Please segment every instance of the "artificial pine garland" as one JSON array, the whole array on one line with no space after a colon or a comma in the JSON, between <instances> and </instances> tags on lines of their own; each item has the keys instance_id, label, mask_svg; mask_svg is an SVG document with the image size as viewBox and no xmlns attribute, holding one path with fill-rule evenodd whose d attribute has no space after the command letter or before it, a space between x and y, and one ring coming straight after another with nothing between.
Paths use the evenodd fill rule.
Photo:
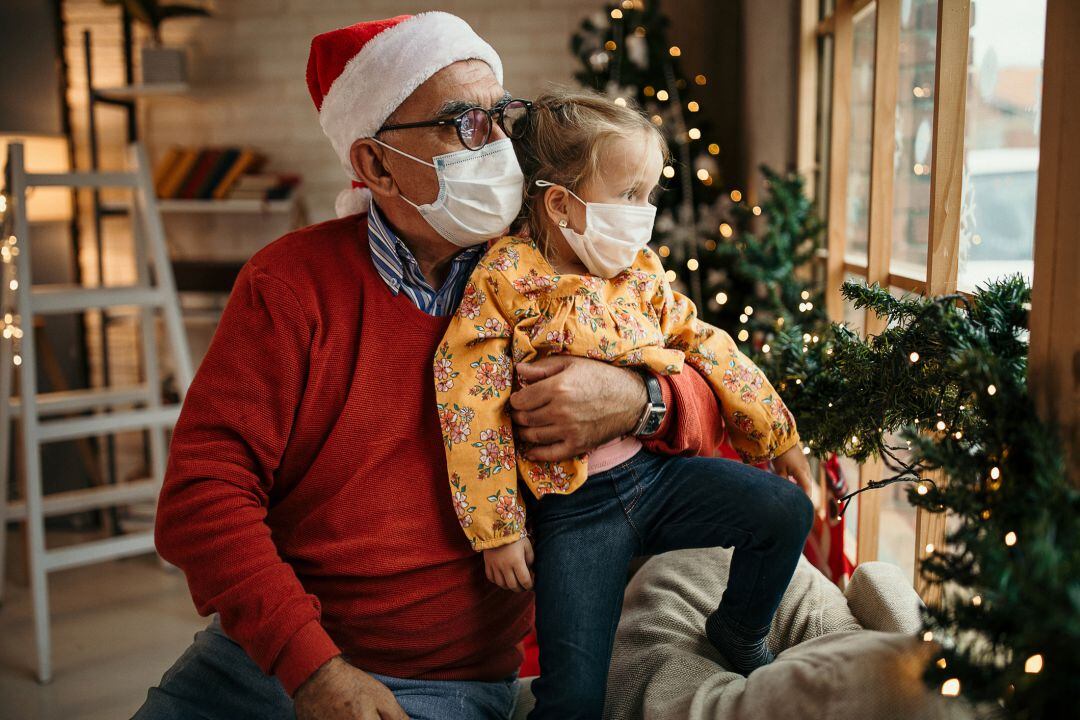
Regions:
<instances>
[{"instance_id":1,"label":"artificial pine garland","mask_svg":"<svg viewBox=\"0 0 1080 720\"><path fill-rule=\"evenodd\" d=\"M876 453L890 471L880 482L911 480L910 503L930 512L947 512L951 520L946 547L934 549L919 567L924 578L943 589L943 603L924 611L924 640L940 642L940 654L925 672L928 683L947 695L961 694L978 703L987 702L1006 718L1064 718L1073 706L1080 675L1080 493L1067 479L1062 451L1055 432L1037 418L1026 384L1027 322L1031 289L1021 277L1011 277L981 287L970 300L958 295L937 298L895 297L881 287L845 282L842 295L857 308L869 308L889 323L880 335L863 338L842 324L819 329L820 343L805 344L801 328L791 328L774 338L768 371L800 423L800 432L815 453L837 452L862 461ZM935 484L924 480L926 471L942 469L948 482ZM904 445L887 441L896 432Z\"/></svg>"}]
</instances>

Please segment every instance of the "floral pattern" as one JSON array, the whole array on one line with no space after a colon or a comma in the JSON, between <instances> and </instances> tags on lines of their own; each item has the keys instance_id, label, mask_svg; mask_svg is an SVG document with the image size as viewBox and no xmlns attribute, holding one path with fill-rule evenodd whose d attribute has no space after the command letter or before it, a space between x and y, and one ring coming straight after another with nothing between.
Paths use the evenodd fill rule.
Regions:
<instances>
[{"instance_id":1,"label":"floral pattern","mask_svg":"<svg viewBox=\"0 0 1080 720\"><path fill-rule=\"evenodd\" d=\"M634 266L613 278L556 274L533 242L506 236L492 245L479 263L433 361L437 408L447 458L452 503L459 522L476 551L511 543L525 534L525 509L520 497L522 485L536 496L574 492L588 477L588 457L580 456L561 463L533 462L518 453L508 406L517 363L560 352L626 366L641 366L662 374L681 373L684 363L693 366L715 390L733 445L745 460L759 462L791 447L798 439L793 418L760 370L742 354L728 333L698 320L693 303L671 289L657 255L647 250L640 252Z\"/></svg>"}]
</instances>

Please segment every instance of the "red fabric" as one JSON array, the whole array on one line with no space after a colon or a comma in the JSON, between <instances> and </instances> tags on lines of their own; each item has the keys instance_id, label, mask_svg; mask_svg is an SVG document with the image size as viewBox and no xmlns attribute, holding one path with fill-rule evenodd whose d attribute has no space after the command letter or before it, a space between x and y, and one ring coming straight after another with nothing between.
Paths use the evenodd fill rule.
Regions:
<instances>
[{"instance_id":1,"label":"red fabric","mask_svg":"<svg viewBox=\"0 0 1080 720\"><path fill-rule=\"evenodd\" d=\"M311 45L306 73L306 79L310 94L317 110L321 110L323 100L333 83L343 71L346 65L364 46L369 40L385 30L413 16L409 15L400 15L392 18L363 22L321 33L313 38Z\"/></svg>"},{"instance_id":2,"label":"red fabric","mask_svg":"<svg viewBox=\"0 0 1080 720\"><path fill-rule=\"evenodd\" d=\"M363 670L404 678L492 680L505 677L522 664L521 642L532 624L532 596L502 591L486 580L480 556L471 550L452 509L435 403L431 359L450 318L429 317L402 295L393 296L370 262L365 215L354 215L293 232L259 252L242 270L209 350L188 393L174 434L157 516L156 539L161 555L184 571L199 613L219 612L224 629L266 671L277 676L290 694L320 665L340 652ZM701 429L717 427L719 414L707 385L691 371L664 382L678 422L669 422L659 444L690 449L710 444Z\"/></svg>"}]
</instances>

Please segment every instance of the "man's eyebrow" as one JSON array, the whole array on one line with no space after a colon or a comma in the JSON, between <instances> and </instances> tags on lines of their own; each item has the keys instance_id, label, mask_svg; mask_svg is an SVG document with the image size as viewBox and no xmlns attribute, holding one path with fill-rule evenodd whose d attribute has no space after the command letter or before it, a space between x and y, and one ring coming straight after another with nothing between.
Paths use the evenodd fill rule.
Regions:
<instances>
[{"instance_id":1,"label":"man's eyebrow","mask_svg":"<svg viewBox=\"0 0 1080 720\"><path fill-rule=\"evenodd\" d=\"M437 113L437 117L451 116L455 116L478 105L474 102L461 99L453 99L445 102L440 108ZM504 92L502 97L491 109L497 108L513 98L509 92Z\"/></svg>"}]
</instances>

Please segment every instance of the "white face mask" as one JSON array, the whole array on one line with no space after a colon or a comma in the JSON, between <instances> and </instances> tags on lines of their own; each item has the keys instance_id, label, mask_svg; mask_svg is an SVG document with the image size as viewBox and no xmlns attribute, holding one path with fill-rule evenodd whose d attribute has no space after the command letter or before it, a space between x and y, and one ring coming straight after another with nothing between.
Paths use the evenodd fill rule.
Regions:
<instances>
[{"instance_id":1,"label":"white face mask","mask_svg":"<svg viewBox=\"0 0 1080 720\"><path fill-rule=\"evenodd\" d=\"M402 196L446 240L460 247L470 247L499 236L517 216L521 208L524 177L509 138L489 143L481 149L476 151L466 149L436 156L430 163L370 137L378 144L422 164L435 168L439 186L439 193L434 203L419 205Z\"/></svg>"},{"instance_id":2,"label":"white face mask","mask_svg":"<svg viewBox=\"0 0 1080 720\"><path fill-rule=\"evenodd\" d=\"M592 274L606 278L613 277L631 266L639 251L646 246L651 238L657 208L651 204L643 206L586 202L568 189L569 193L586 207L585 233L580 234L567 227L560 227L561 232L571 248ZM537 180L535 184L540 187L548 187L556 185L544 180Z\"/></svg>"}]
</instances>

